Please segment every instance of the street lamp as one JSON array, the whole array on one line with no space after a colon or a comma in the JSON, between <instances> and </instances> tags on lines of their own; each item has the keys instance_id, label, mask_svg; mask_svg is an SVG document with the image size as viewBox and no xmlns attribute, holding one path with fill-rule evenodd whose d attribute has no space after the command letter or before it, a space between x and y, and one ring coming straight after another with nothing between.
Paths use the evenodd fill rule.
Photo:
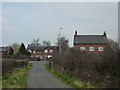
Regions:
<instances>
[{"instance_id":1,"label":"street lamp","mask_svg":"<svg viewBox=\"0 0 120 90\"><path fill-rule=\"evenodd\" d=\"M59 48L60 48L59 52L61 55L61 50L62 52L61 47L61 30L64 29L60 27L60 44Z\"/></svg>"}]
</instances>

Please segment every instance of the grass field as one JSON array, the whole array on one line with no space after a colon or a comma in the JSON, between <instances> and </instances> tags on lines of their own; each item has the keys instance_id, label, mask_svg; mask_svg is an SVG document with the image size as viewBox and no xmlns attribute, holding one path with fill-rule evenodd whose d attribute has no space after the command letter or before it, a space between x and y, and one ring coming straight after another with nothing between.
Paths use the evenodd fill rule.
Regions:
<instances>
[{"instance_id":1,"label":"grass field","mask_svg":"<svg viewBox=\"0 0 120 90\"><path fill-rule=\"evenodd\" d=\"M7 73L6 75L2 77L2 88L25 88L27 83L28 74L30 69L32 68L32 64L28 64L28 65L22 68L20 68L16 69L11 72Z\"/></svg>"}]
</instances>

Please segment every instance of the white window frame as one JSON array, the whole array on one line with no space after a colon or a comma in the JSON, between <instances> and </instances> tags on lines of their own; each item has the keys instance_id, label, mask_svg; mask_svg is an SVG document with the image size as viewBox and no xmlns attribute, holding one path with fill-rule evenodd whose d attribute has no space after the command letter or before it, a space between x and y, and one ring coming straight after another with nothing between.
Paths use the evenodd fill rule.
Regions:
<instances>
[{"instance_id":1,"label":"white window frame","mask_svg":"<svg viewBox=\"0 0 120 90\"><path fill-rule=\"evenodd\" d=\"M104 47L98 47L98 51L104 51Z\"/></svg>"},{"instance_id":2,"label":"white window frame","mask_svg":"<svg viewBox=\"0 0 120 90\"><path fill-rule=\"evenodd\" d=\"M82 51L85 51L85 47L80 47L81 52Z\"/></svg>"},{"instance_id":3,"label":"white window frame","mask_svg":"<svg viewBox=\"0 0 120 90\"><path fill-rule=\"evenodd\" d=\"M31 49L30 51L29 49L28 52L32 53Z\"/></svg>"},{"instance_id":4,"label":"white window frame","mask_svg":"<svg viewBox=\"0 0 120 90\"><path fill-rule=\"evenodd\" d=\"M50 49L50 53L53 53L53 51L54 50Z\"/></svg>"},{"instance_id":5,"label":"white window frame","mask_svg":"<svg viewBox=\"0 0 120 90\"><path fill-rule=\"evenodd\" d=\"M89 47L89 51L95 51L95 47Z\"/></svg>"},{"instance_id":6,"label":"white window frame","mask_svg":"<svg viewBox=\"0 0 120 90\"><path fill-rule=\"evenodd\" d=\"M33 53L36 53L36 51L33 51Z\"/></svg>"},{"instance_id":7,"label":"white window frame","mask_svg":"<svg viewBox=\"0 0 120 90\"><path fill-rule=\"evenodd\" d=\"M48 52L47 48L44 52L47 53L48 53Z\"/></svg>"}]
</instances>

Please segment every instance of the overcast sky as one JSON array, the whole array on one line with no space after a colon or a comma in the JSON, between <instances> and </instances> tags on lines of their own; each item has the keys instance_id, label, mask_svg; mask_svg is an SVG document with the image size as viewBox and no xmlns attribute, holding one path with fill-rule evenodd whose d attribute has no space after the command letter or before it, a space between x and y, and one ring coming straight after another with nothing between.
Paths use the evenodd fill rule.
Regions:
<instances>
[{"instance_id":1,"label":"overcast sky","mask_svg":"<svg viewBox=\"0 0 120 90\"><path fill-rule=\"evenodd\" d=\"M5 2L3 3L2 4L2 44L5 45L9 45L16 42L21 44L22 42L26 44L26 45L30 43L31 43L33 38L39 38L41 43L44 40L49 40L54 45L56 42L57 35L60 31L59 28L62 27L62 34L63 34L69 39L69 43L71 47L73 44L73 36L76 29L78 32L78 34L86 35L102 35L105 30L109 39L110 38L116 40L118 39L118 3L108 2L95 2L75 2L77 3L71 2L60 2L44 2L46 3L41 2L37 3L37 2L21 2L11 3Z\"/></svg>"}]
</instances>

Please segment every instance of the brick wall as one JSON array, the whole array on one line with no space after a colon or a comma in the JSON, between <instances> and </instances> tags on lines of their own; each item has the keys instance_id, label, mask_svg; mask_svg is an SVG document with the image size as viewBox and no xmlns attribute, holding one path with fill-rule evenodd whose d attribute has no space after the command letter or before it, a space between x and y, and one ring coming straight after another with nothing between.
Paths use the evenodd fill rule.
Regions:
<instances>
[{"instance_id":1,"label":"brick wall","mask_svg":"<svg viewBox=\"0 0 120 90\"><path fill-rule=\"evenodd\" d=\"M48 55L52 55L52 53L50 53L50 52L51 48L53 50L52 48L49 47L47 48L42 51L37 51L34 53L32 53L33 57L36 57L36 55L42 55L43 59L46 60ZM45 54L45 50L48 50L47 54L46 52ZM53 51L53 52L54 52L55 51Z\"/></svg>"},{"instance_id":2,"label":"brick wall","mask_svg":"<svg viewBox=\"0 0 120 90\"><path fill-rule=\"evenodd\" d=\"M80 49L80 47L85 47L85 51L88 52L99 53L103 51L98 51L98 47L103 47L104 48L108 46L106 45L75 45L73 46ZM89 51L89 47L94 47L94 51Z\"/></svg>"}]
</instances>

